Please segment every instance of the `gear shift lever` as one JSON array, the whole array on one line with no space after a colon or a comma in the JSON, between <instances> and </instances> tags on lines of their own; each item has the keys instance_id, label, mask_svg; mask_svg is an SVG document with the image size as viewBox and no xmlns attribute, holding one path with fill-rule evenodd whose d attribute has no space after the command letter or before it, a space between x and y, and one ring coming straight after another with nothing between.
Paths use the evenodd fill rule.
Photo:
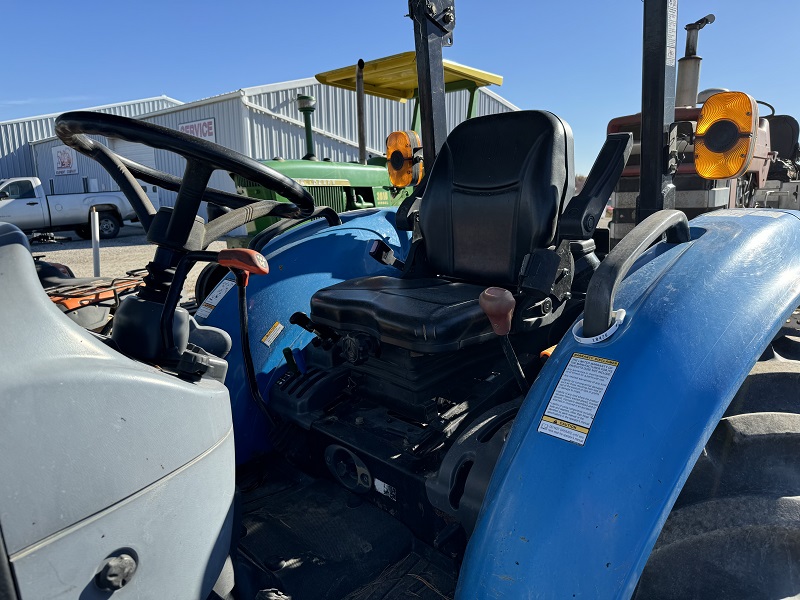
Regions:
<instances>
[{"instance_id":1,"label":"gear shift lever","mask_svg":"<svg viewBox=\"0 0 800 600\"><path fill-rule=\"evenodd\" d=\"M516 302L512 294L506 289L495 287L489 287L480 294L479 305L491 322L494 333L500 336L503 349L520 388L523 393L527 393L529 387L517 357L510 342L508 335L511 329L511 324Z\"/></svg>"}]
</instances>

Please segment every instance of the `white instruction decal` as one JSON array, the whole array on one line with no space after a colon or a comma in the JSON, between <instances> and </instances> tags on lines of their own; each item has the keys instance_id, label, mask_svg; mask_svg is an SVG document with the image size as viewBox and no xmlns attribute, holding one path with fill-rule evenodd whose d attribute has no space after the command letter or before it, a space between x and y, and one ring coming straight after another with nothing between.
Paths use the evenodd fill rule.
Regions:
<instances>
[{"instance_id":1,"label":"white instruction decal","mask_svg":"<svg viewBox=\"0 0 800 600\"><path fill-rule=\"evenodd\" d=\"M374 479L374 485L377 492L385 496L394 501L398 500L397 499L396 488L387 483L383 482L378 479Z\"/></svg>"},{"instance_id":2,"label":"white instruction decal","mask_svg":"<svg viewBox=\"0 0 800 600\"><path fill-rule=\"evenodd\" d=\"M677 0L668 0L667 7L667 16L666 65L671 67L675 66L677 35L677 23L678 5Z\"/></svg>"},{"instance_id":3,"label":"white instruction decal","mask_svg":"<svg viewBox=\"0 0 800 600\"><path fill-rule=\"evenodd\" d=\"M611 360L574 352L553 393L538 427L538 432L583 446L604 395L619 363Z\"/></svg>"},{"instance_id":4,"label":"white instruction decal","mask_svg":"<svg viewBox=\"0 0 800 600\"><path fill-rule=\"evenodd\" d=\"M230 289L236 285L235 281L230 279L222 279L212 291L204 300L200 307L196 311L195 316L201 318L207 318L213 310Z\"/></svg>"},{"instance_id":5,"label":"white instruction decal","mask_svg":"<svg viewBox=\"0 0 800 600\"><path fill-rule=\"evenodd\" d=\"M282 331L283 331L284 327L280 322L275 322L266 334L261 338L261 342L269 347L277 338Z\"/></svg>"}]
</instances>

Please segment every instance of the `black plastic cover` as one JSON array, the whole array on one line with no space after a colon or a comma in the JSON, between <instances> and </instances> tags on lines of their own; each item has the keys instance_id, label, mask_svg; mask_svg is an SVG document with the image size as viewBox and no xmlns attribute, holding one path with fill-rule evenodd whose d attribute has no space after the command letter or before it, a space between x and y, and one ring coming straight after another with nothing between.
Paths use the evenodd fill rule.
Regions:
<instances>
[{"instance_id":1,"label":"black plastic cover","mask_svg":"<svg viewBox=\"0 0 800 600\"><path fill-rule=\"evenodd\" d=\"M352 279L319 291L311 298L311 317L314 322L323 324L340 331L357 331L370 334L382 342L417 352L429 353L448 352L489 339L494 335L489 321L477 303L484 286L463 283L455 283L433 278L417 279L401 279L385 276Z\"/></svg>"}]
</instances>

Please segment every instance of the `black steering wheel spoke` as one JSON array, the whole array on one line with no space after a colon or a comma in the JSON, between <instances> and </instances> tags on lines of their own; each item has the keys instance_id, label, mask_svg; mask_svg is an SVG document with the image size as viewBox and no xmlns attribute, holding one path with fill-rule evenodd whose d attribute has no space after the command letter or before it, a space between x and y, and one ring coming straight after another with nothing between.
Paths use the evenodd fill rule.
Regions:
<instances>
[{"instance_id":1,"label":"black steering wheel spoke","mask_svg":"<svg viewBox=\"0 0 800 600\"><path fill-rule=\"evenodd\" d=\"M170 191L178 192L182 183L182 178L142 165L122 156L118 156L123 165L128 169L135 178ZM203 200L221 206L233 209L252 204L253 200L246 197L209 187L205 190Z\"/></svg>"},{"instance_id":2,"label":"black steering wheel spoke","mask_svg":"<svg viewBox=\"0 0 800 600\"><path fill-rule=\"evenodd\" d=\"M76 111L62 114L56 121L56 133L65 144L98 161L106 168L129 200L153 242L176 251L176 261L180 253L206 248L207 244L225 234L224 227L241 225L241 219L269 215L284 218L302 219L311 215L315 208L311 195L295 181L244 155L210 142L164 127L111 114ZM124 140L176 153L188 160L183 179L136 163L116 154L99 142L91 139L88 134ZM216 169L240 175L287 198L289 202L259 201L208 188L210 177ZM156 212L135 178L178 192L174 207ZM196 219L202 200L233 209L233 213L218 218L206 225L204 231L197 232ZM154 220L160 220L161 226L150 228ZM258 204L257 208L245 210L251 204Z\"/></svg>"},{"instance_id":3,"label":"black steering wheel spoke","mask_svg":"<svg viewBox=\"0 0 800 600\"><path fill-rule=\"evenodd\" d=\"M197 215L211 176L215 169L206 162L195 159L188 159L184 173L183 182L179 189L175 203L166 231L166 235L170 242L179 246L185 246L195 222L195 216Z\"/></svg>"}]
</instances>

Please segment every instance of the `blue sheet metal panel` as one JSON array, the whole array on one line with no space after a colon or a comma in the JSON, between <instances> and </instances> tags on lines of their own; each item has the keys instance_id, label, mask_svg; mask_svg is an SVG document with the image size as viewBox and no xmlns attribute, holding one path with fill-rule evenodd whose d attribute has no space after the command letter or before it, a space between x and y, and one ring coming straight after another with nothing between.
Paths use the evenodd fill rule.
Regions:
<instances>
[{"instance_id":1,"label":"blue sheet metal panel","mask_svg":"<svg viewBox=\"0 0 800 600\"><path fill-rule=\"evenodd\" d=\"M309 344L313 336L298 326L289 324L289 317L296 311L309 312L311 295L319 289L355 277L383 274L392 275L399 274L399 270L379 264L368 253L373 240L382 239L391 246L399 258L406 256L410 243L410 232L398 232L394 226L394 209L384 210L373 209L342 214L343 225L326 228L322 221L316 221L289 231L272 242L264 251L270 266L270 275L251 278L248 288L248 304L250 345L260 389L265 400L273 383L286 370L282 349L289 347L299 352ZM231 334L234 346L227 358L229 367L226 383L230 391L235 435L237 464L241 464L269 449L268 428L249 391L241 351L237 294L234 287L223 298L207 318L199 320L204 324L220 327ZM269 345L261 340L273 328L280 331Z\"/></svg>"},{"instance_id":2,"label":"blue sheet metal panel","mask_svg":"<svg viewBox=\"0 0 800 600\"><path fill-rule=\"evenodd\" d=\"M797 212L761 211L718 211L692 221L692 242L672 248L663 243L650 251L647 260L620 287L615 307L628 311L624 323L610 339L592 346L580 345L568 333L550 358L526 399L495 469L461 573L457 598L627 598L632 593L665 520L699 453L753 364L800 299L800 216ZM583 447L536 431L556 386L575 352L620 362L602 399Z\"/></svg>"}]
</instances>

